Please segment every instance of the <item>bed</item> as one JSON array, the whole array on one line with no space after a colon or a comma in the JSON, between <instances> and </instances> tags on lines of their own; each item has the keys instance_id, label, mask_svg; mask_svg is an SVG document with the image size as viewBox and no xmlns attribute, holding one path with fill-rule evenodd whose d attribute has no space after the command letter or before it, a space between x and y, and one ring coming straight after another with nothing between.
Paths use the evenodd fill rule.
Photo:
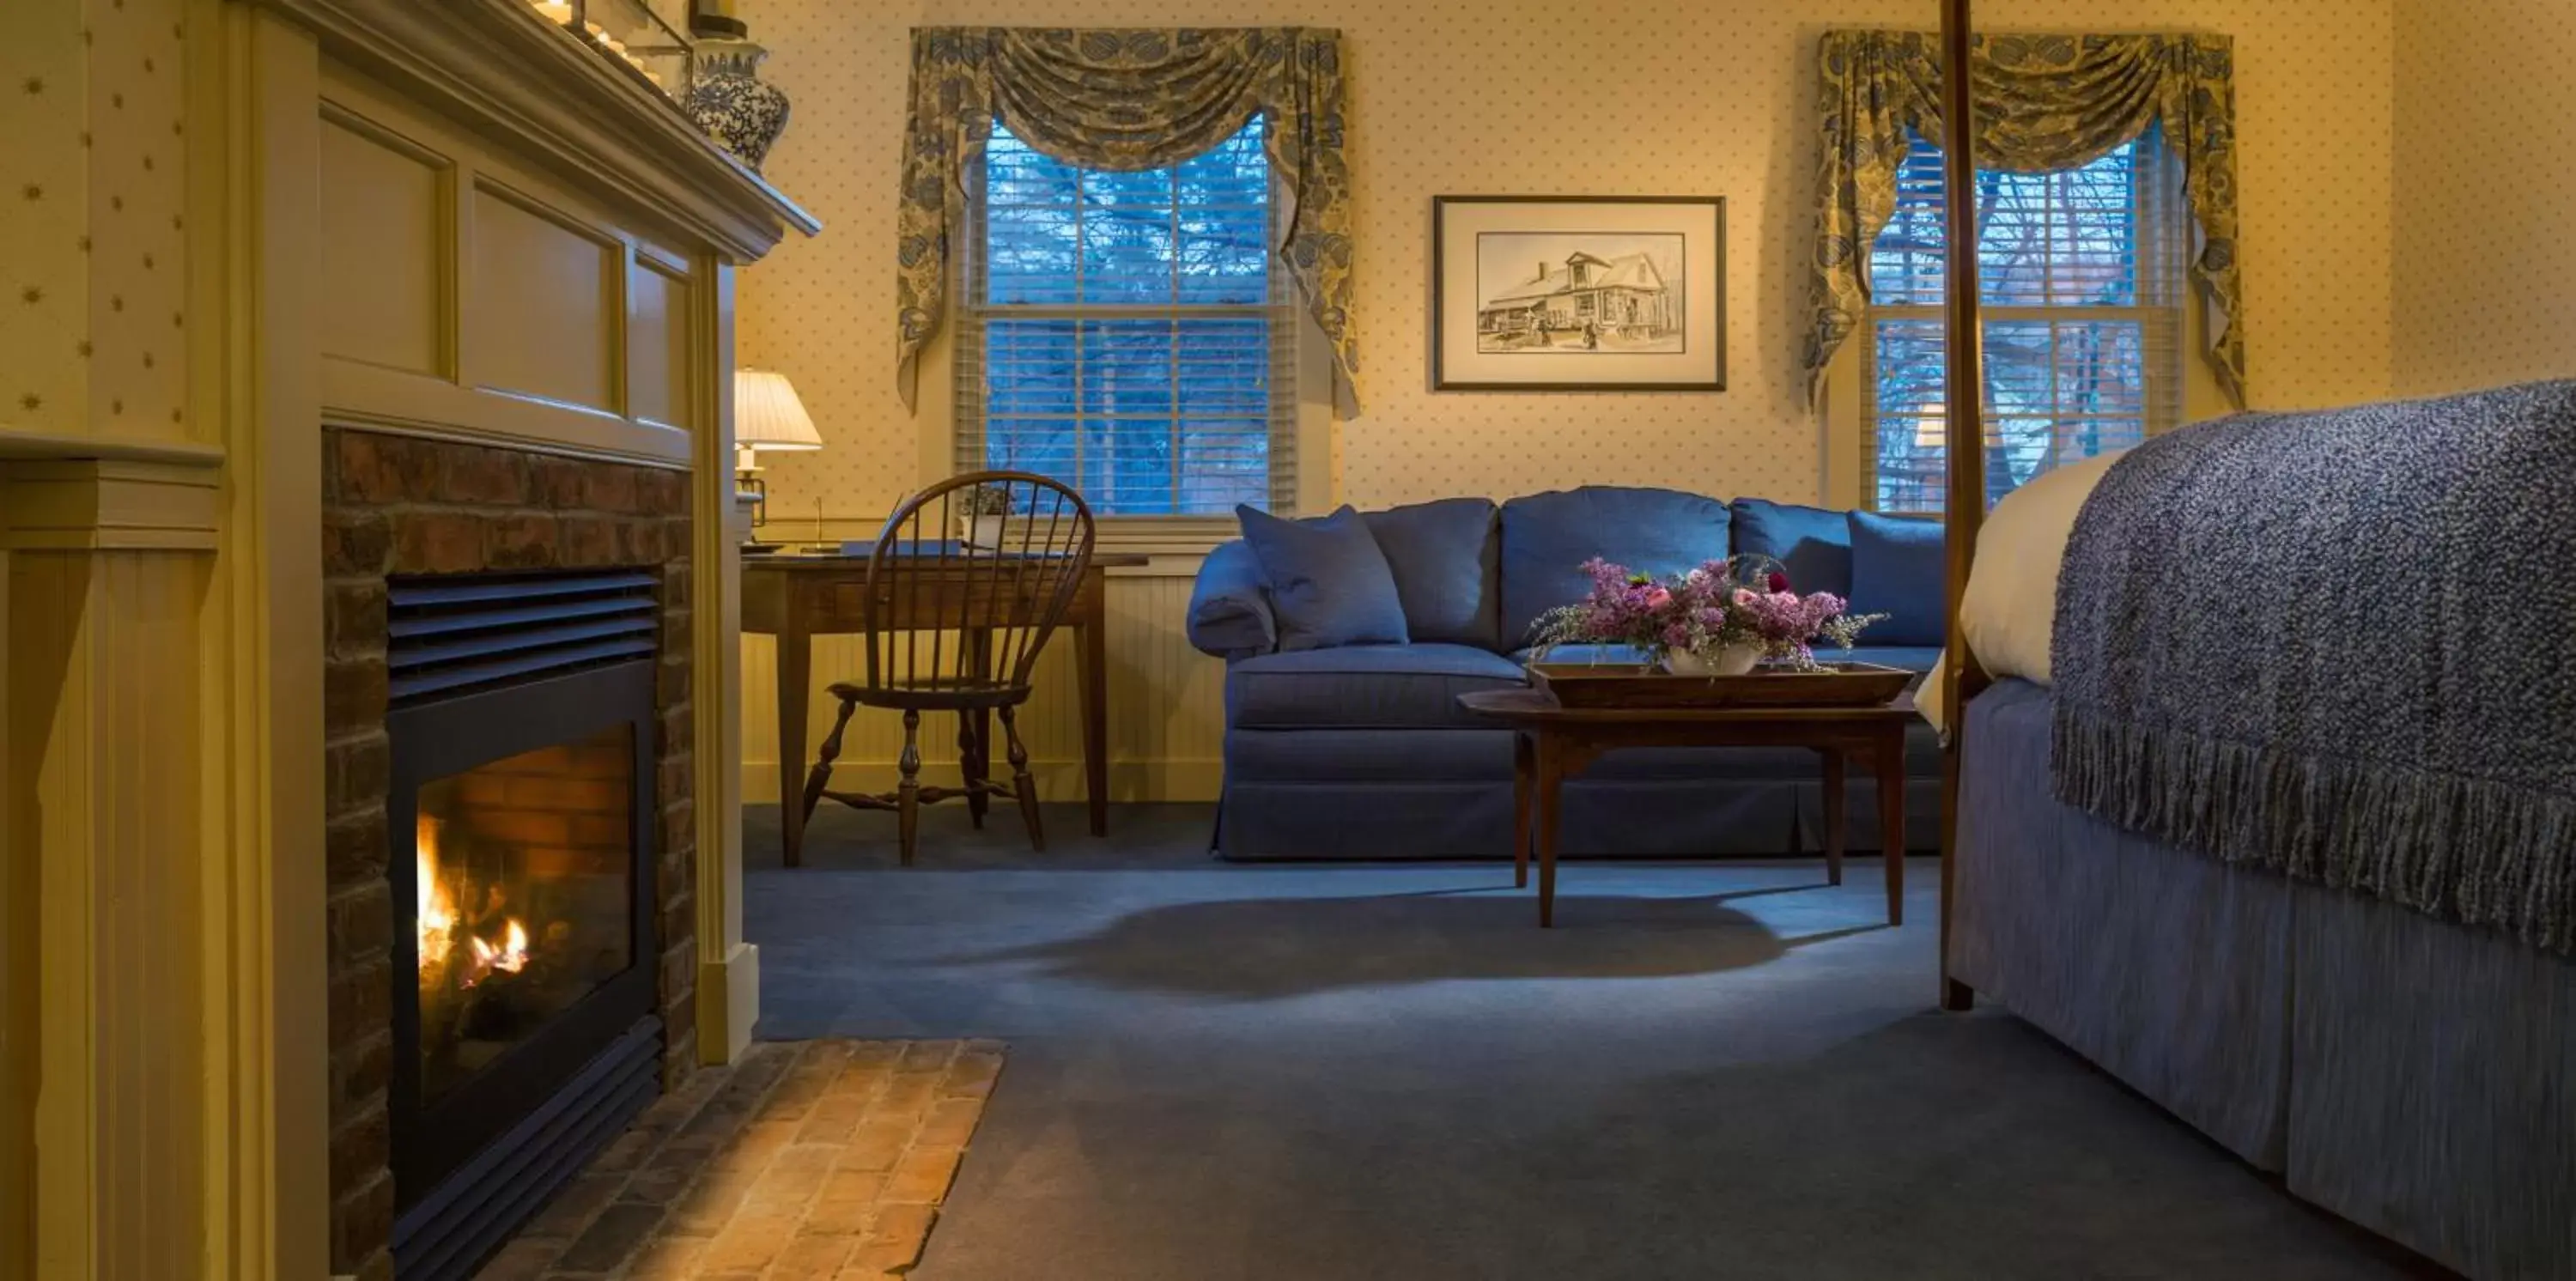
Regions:
<instances>
[{"instance_id":1,"label":"bed","mask_svg":"<svg viewBox=\"0 0 2576 1281\"><path fill-rule=\"evenodd\" d=\"M2137 514L2140 452L2059 468L1987 510L1979 353L1959 337L1979 332L1973 155L1947 148L1945 441L1951 650L1927 680L1922 705L1945 733L1941 1004L1963 1010L1981 996L2042 1029L2308 1200L2474 1278L2576 1277L2576 869L2576 648L2561 638L2576 608L2576 384L2545 391L2557 419L2531 437L2548 456L2423 457L2403 406L2340 424L2346 456L2301 459L2313 484L2364 498L2374 485L2418 488L2436 526L2466 505L2553 555L2502 574L2491 564L2388 611L2387 643L2342 670L2314 662L2315 631L2263 637L2358 690L2376 681L2411 709L2458 671L2498 661L2532 684L2526 707L2509 682L2473 690L2492 725L2454 705L2428 720L2321 718L2349 735L2284 768L2243 716L2195 755L2132 723L2105 734L2094 713L2106 682L2136 696L2141 670L2172 674L2208 635L2103 641L2157 606L2141 590L2175 563L2140 569L2111 593L2095 512ZM2294 514L2237 503L2216 483L2157 497L2227 543L2210 561L2265 560L2256 584L2301 562L2266 557L2264 540L2286 530L2315 544L2316 504ZM2384 793L2353 785L2349 760L2419 740L2424 764L2451 765L2482 734L2507 764L2468 781L2413 779ZM2160 704L2165 713L2199 704L2235 715L2238 681L2272 680L2258 653L2215 665ZM2449 629L2533 581L2545 585L2522 646L2482 625L2465 641ZM2343 521L2341 547L2420 537L2425 513L2408 508L2389 523ZM2358 619L2378 596L2340 583L2309 558L2308 597ZM1972 59L1970 0L1943 0L1942 64ZM1941 77L1943 119L1972 117L1968 78ZM2457 468L2447 490L2418 483L2426 466ZM2394 855L2368 863L2382 834Z\"/></svg>"},{"instance_id":2,"label":"bed","mask_svg":"<svg viewBox=\"0 0 2576 1281\"><path fill-rule=\"evenodd\" d=\"M1954 633L1986 682L1945 729L1958 752L1944 958L1948 979L2041 1028L2307 1199L2473 1277L2576 1276L2576 963L2496 923L2466 923L2353 888L2238 862L2117 824L2059 798L2051 754L2061 580L2077 518L2121 459L2110 455L2043 476L1987 514Z\"/></svg>"}]
</instances>

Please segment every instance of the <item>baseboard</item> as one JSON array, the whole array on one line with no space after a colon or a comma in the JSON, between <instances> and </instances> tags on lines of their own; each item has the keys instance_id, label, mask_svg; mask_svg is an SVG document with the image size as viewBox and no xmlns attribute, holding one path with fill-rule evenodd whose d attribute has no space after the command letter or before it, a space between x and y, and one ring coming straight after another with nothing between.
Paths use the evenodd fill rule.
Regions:
<instances>
[{"instance_id":1,"label":"baseboard","mask_svg":"<svg viewBox=\"0 0 2576 1281\"><path fill-rule=\"evenodd\" d=\"M1112 761L1109 771L1110 799L1118 803L1213 802L1221 792L1223 772L1221 759L1194 760ZM1080 760L1034 760L1029 764L1043 800L1070 803L1082 799L1086 789ZM879 791L893 788L897 774L895 761L844 760L835 765L834 784ZM742 764L742 792L746 804L774 804L780 795L776 762L748 760ZM926 785L956 787L962 779L954 761L924 764L920 777Z\"/></svg>"},{"instance_id":2,"label":"baseboard","mask_svg":"<svg viewBox=\"0 0 2576 1281\"><path fill-rule=\"evenodd\" d=\"M723 959L700 962L698 976L700 999L698 1030L700 1062L711 1065L731 1064L749 1044L759 1015L759 951L753 943L736 943Z\"/></svg>"}]
</instances>

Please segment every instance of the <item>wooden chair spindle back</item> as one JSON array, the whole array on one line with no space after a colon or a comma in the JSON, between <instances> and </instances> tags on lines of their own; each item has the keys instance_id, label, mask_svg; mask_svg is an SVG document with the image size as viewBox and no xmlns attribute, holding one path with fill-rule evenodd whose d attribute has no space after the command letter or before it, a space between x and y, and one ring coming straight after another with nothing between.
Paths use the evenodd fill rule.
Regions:
<instances>
[{"instance_id":1,"label":"wooden chair spindle back","mask_svg":"<svg viewBox=\"0 0 2576 1281\"><path fill-rule=\"evenodd\" d=\"M864 610L865 688L883 694L972 695L1027 691L1035 660L1080 590L1096 545L1093 514L1078 493L1048 477L1022 472L990 471L953 476L911 498L886 521L871 557ZM974 520L977 497L1008 508L1000 520ZM939 627L900 626L901 620L937 620Z\"/></svg>"}]
</instances>

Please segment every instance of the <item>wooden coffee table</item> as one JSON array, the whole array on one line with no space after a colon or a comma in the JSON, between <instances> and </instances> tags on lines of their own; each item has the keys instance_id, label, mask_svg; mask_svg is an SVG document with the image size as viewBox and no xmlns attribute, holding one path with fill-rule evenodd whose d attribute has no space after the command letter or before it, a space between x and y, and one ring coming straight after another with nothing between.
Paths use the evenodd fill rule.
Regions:
<instances>
[{"instance_id":1,"label":"wooden coffee table","mask_svg":"<svg viewBox=\"0 0 2576 1281\"><path fill-rule=\"evenodd\" d=\"M1539 921L1551 927L1563 783L1606 752L1621 748L1667 746L1785 746L1813 748L1823 757L1826 858L1830 883L1842 883L1846 758L1853 754L1866 755L1877 778L1889 925L1901 925L1905 846L1903 817L1905 730L1916 715L1911 694L1886 704L1856 707L1775 706L1771 707L1565 708L1544 691L1525 689L1469 693L1458 696L1461 708L1507 724L1515 730L1515 885L1526 886L1534 836L1539 868Z\"/></svg>"}]
</instances>

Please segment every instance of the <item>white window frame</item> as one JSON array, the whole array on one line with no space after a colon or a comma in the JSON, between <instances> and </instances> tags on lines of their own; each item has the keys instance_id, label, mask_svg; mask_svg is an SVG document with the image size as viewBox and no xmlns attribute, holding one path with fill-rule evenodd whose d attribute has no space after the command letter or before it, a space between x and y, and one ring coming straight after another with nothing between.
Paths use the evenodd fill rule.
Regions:
<instances>
[{"instance_id":1,"label":"white window frame","mask_svg":"<svg viewBox=\"0 0 2576 1281\"><path fill-rule=\"evenodd\" d=\"M1978 310L1981 325L1990 326L2017 321L2044 323L2102 321L2134 323L2140 327L2145 404L2182 402L2178 306L2005 306L1981 303ZM1880 325L1914 320L1940 326L1947 316L1943 307L1912 305L1883 306L1871 305L1853 341L1866 380L1860 409L1862 440L1861 506L1879 511L1875 435L1880 427L1874 383L1878 366ZM1939 508L1924 510L1888 510L1886 514L1938 517ZM1991 432L1998 414L1990 400L1980 410ZM2151 409L2142 416L2148 433L2156 431L2157 417ZM2161 333L2169 328L2176 334L2170 351L2158 351L2168 343ZM2129 415L2094 415L2106 421L2125 421ZM2054 417L2063 422L2085 416L2061 413ZM1996 444L1990 433L1989 449Z\"/></svg>"},{"instance_id":2,"label":"white window frame","mask_svg":"<svg viewBox=\"0 0 2576 1281\"><path fill-rule=\"evenodd\" d=\"M988 229L984 173L979 159L967 176L966 225L960 252L952 253L951 398L951 474L985 469L986 392L981 369L989 319L1145 321L1197 317L1258 318L1268 323L1268 508L1276 515L1319 509L1329 486L1318 483L1321 467L1299 466L1306 458L1322 462L1329 448L1329 365L1318 368L1321 340L1306 334L1313 322L1305 317L1277 248L1288 220L1291 197L1274 173L1269 177L1266 242L1270 249L1264 302L1236 304L987 304L984 271ZM1169 514L1104 514L1098 517L1104 544L1151 551L1203 551L1237 532L1231 511ZM1065 418L1081 421L1099 417L1081 412L1078 390Z\"/></svg>"},{"instance_id":3,"label":"white window frame","mask_svg":"<svg viewBox=\"0 0 2576 1281\"><path fill-rule=\"evenodd\" d=\"M2149 405L2162 396L2170 420L2159 425L2150 413L2150 433L2224 413L2232 408L2203 354L2208 322L2195 287L2187 277L2189 254L2197 251L2199 229L2177 191L2166 193L2187 230L2180 251L2167 268L2170 302L2117 307L2079 306L2007 306L1980 302L1980 323L2116 320L2140 322L2149 341L2161 345L2155 331L2168 325L2173 336L2169 359L2157 359L2151 350L2144 371ZM1873 302L1864 310L1855 331L1827 367L1820 413L1828 430L1822 481L1827 504L1837 507L1877 510L1877 478L1873 464L1878 429L1876 376L1880 322L1895 321L1943 322L1947 313L1940 305L1884 305ZM1935 511L1891 511L1887 514L1937 516Z\"/></svg>"}]
</instances>

